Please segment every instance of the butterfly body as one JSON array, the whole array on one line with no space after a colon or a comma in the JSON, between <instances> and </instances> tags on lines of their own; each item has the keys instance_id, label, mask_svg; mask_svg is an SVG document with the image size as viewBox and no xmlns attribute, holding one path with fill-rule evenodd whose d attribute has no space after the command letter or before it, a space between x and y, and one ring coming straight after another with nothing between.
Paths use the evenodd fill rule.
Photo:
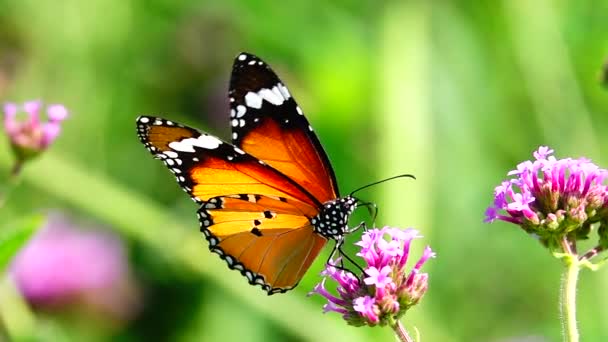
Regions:
<instances>
[{"instance_id":1,"label":"butterfly body","mask_svg":"<svg viewBox=\"0 0 608 342\"><path fill-rule=\"evenodd\" d=\"M349 232L348 219L357 206L358 200L351 196L340 197L333 169L323 149L302 111L284 85L267 65L255 56L243 53L236 57L232 73L229 95L231 109L232 143L225 142L216 137L172 121L152 116L140 116L137 120L137 131L140 140L153 155L164 163L175 176L178 183L200 207L197 213L201 231L208 242L211 251L218 254L227 264L247 278L250 284L259 285L270 294L287 291L294 288L328 241L334 240L339 244Z\"/></svg>"},{"instance_id":2,"label":"butterfly body","mask_svg":"<svg viewBox=\"0 0 608 342\"><path fill-rule=\"evenodd\" d=\"M323 208L318 215L311 219L311 223L314 227L315 232L329 239L340 241L345 235L349 233L348 222L348 218L356 208L358 200L351 196L347 196L339 199L329 201L323 204Z\"/></svg>"}]
</instances>

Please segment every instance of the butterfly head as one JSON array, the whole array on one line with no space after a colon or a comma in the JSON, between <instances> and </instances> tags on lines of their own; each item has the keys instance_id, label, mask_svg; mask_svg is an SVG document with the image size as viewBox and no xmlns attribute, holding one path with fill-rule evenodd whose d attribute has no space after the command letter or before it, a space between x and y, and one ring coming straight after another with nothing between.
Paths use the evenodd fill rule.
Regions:
<instances>
[{"instance_id":1,"label":"butterfly head","mask_svg":"<svg viewBox=\"0 0 608 342\"><path fill-rule=\"evenodd\" d=\"M348 223L349 218L357 206L358 200L351 196L348 196L325 202L321 211L311 221L316 232L329 239L340 240L345 234L349 232Z\"/></svg>"}]
</instances>

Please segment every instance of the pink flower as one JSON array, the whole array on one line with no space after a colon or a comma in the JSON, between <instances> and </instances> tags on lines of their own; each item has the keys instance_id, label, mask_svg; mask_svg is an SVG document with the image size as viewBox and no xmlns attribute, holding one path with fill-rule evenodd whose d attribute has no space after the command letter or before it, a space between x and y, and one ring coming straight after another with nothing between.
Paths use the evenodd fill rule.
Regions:
<instances>
[{"instance_id":1,"label":"pink flower","mask_svg":"<svg viewBox=\"0 0 608 342\"><path fill-rule=\"evenodd\" d=\"M353 304L353 309L359 313L364 317L371 322L378 323L379 319L378 315L376 311L377 309L375 303L375 298L368 296L359 297L354 300Z\"/></svg>"},{"instance_id":2,"label":"pink flower","mask_svg":"<svg viewBox=\"0 0 608 342\"><path fill-rule=\"evenodd\" d=\"M46 149L58 136L61 130L61 122L67 118L68 112L64 106L56 104L47 106L47 121L41 121L40 116L42 105L40 101L30 101L23 104L21 108L17 105L13 103L6 103L4 106L4 128L19 162L22 162L35 156ZM25 118L20 120L18 117L21 109L25 114Z\"/></svg>"},{"instance_id":3,"label":"pink flower","mask_svg":"<svg viewBox=\"0 0 608 342\"><path fill-rule=\"evenodd\" d=\"M606 222L608 218L608 187L604 184L608 174L608 170L600 168L589 160L584 158L574 159L570 158L556 159L553 155L554 150L542 145L533 154L536 160L520 162L515 170L508 172L509 178L495 188L493 204L486 210L485 222L500 220L516 224L539 239L543 244L551 246L568 234L579 239L587 239L593 222ZM597 229L601 240L606 239L606 229Z\"/></svg>"},{"instance_id":4,"label":"pink flower","mask_svg":"<svg viewBox=\"0 0 608 342\"><path fill-rule=\"evenodd\" d=\"M360 241L354 243L362 248L357 254L365 261L364 273L359 276L348 270L335 266L341 264L341 259L332 260L322 273L324 278L313 290L310 294L316 293L326 298L328 302L324 307L324 312L332 311L340 313L349 324L357 326L364 325L374 326L387 324L398 319L412 306L418 303L428 288L428 275L419 273L422 266L427 260L435 255L430 248L426 247L423 255L409 273L406 269L406 264L408 259L410 246L413 239L420 237L415 229L400 229L386 227L382 229L373 229L364 233ZM338 283L336 296L325 288L327 277Z\"/></svg>"},{"instance_id":5,"label":"pink flower","mask_svg":"<svg viewBox=\"0 0 608 342\"><path fill-rule=\"evenodd\" d=\"M375 267L368 267L366 270L367 277L364 279L364 283L368 285L373 285L377 287L384 287L392 283L392 279L388 276L391 272L391 267L385 265L380 271Z\"/></svg>"},{"instance_id":6,"label":"pink flower","mask_svg":"<svg viewBox=\"0 0 608 342\"><path fill-rule=\"evenodd\" d=\"M122 242L115 236L107 232L96 230L77 230L64 216L52 215L49 220L28 243L13 260L10 272L19 290L31 305L42 308L51 307L62 307L75 302L84 301L87 305L116 318L125 318L133 313L138 303L129 266Z\"/></svg>"}]
</instances>

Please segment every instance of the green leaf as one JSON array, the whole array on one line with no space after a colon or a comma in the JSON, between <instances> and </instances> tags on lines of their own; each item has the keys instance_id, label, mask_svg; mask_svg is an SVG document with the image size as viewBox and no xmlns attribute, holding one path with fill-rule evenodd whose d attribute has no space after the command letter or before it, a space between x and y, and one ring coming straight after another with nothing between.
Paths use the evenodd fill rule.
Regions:
<instances>
[{"instance_id":1,"label":"green leaf","mask_svg":"<svg viewBox=\"0 0 608 342\"><path fill-rule=\"evenodd\" d=\"M20 220L14 223L0 229L0 273L4 270L15 255L45 221L45 216L41 214L35 214Z\"/></svg>"}]
</instances>

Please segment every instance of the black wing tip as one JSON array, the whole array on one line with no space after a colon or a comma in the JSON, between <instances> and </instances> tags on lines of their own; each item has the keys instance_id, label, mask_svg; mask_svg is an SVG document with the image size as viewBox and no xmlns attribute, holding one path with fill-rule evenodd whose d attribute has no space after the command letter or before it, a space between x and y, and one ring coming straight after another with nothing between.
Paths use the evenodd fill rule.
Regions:
<instances>
[{"instance_id":1,"label":"black wing tip","mask_svg":"<svg viewBox=\"0 0 608 342\"><path fill-rule=\"evenodd\" d=\"M166 119L158 116L150 115L141 115L136 118L136 123L137 127L162 126L171 126L180 127L184 128L184 125L177 122Z\"/></svg>"},{"instance_id":2,"label":"black wing tip","mask_svg":"<svg viewBox=\"0 0 608 342\"><path fill-rule=\"evenodd\" d=\"M147 139L149 127L151 122L154 122L154 118L149 116L141 115L136 118L136 125L138 136L141 142L147 147L148 139L148 137Z\"/></svg>"},{"instance_id":3,"label":"black wing tip","mask_svg":"<svg viewBox=\"0 0 608 342\"><path fill-rule=\"evenodd\" d=\"M156 116L148 115L139 115L136 119L136 123L137 127L141 127L150 126L159 121L165 120L161 118Z\"/></svg>"},{"instance_id":4,"label":"black wing tip","mask_svg":"<svg viewBox=\"0 0 608 342\"><path fill-rule=\"evenodd\" d=\"M244 51L240 51L234 58L236 64L237 63L248 60L259 60L260 58L255 55L255 54Z\"/></svg>"},{"instance_id":5,"label":"black wing tip","mask_svg":"<svg viewBox=\"0 0 608 342\"><path fill-rule=\"evenodd\" d=\"M233 72L242 68L249 66L268 66L262 59L255 55L247 52L240 52L234 59L233 68Z\"/></svg>"}]
</instances>

